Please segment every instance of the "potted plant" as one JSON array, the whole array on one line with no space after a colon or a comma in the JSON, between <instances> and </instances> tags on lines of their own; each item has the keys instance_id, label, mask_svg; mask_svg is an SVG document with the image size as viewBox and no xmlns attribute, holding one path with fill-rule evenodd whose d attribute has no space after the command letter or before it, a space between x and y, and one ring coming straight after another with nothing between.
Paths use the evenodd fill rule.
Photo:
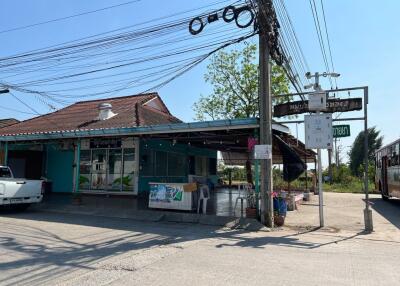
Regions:
<instances>
[{"instance_id":1,"label":"potted plant","mask_svg":"<svg viewBox=\"0 0 400 286\"><path fill-rule=\"evenodd\" d=\"M281 197L280 193L274 192L273 195L274 215L274 224L279 227L284 225L284 223L287 211L287 206L285 198Z\"/></svg>"}]
</instances>

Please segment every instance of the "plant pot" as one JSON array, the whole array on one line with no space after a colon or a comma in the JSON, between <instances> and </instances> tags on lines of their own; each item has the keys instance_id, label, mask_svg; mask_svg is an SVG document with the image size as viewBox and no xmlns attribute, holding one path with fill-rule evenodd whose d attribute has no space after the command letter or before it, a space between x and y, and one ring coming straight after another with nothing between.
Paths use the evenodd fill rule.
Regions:
<instances>
[{"instance_id":1,"label":"plant pot","mask_svg":"<svg viewBox=\"0 0 400 286\"><path fill-rule=\"evenodd\" d=\"M274 225L279 227L284 225L285 217L286 216L280 215L274 215Z\"/></svg>"},{"instance_id":2,"label":"plant pot","mask_svg":"<svg viewBox=\"0 0 400 286\"><path fill-rule=\"evenodd\" d=\"M257 217L257 212L256 208L246 208L246 218L252 218L256 219Z\"/></svg>"}]
</instances>

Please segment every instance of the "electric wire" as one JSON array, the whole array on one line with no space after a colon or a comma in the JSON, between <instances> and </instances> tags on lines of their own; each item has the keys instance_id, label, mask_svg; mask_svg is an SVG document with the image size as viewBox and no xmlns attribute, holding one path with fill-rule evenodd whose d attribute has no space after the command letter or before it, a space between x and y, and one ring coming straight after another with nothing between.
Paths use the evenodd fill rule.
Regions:
<instances>
[{"instance_id":1,"label":"electric wire","mask_svg":"<svg viewBox=\"0 0 400 286\"><path fill-rule=\"evenodd\" d=\"M324 20L325 32L326 35L328 48L330 59L332 70L332 72L335 72L335 68L333 60L332 52L331 48L330 39L328 31L326 18L325 14L324 3L323 5L323 0L320 0L322 10L323 20ZM334 77L335 85L336 89L338 89L337 81L337 77Z\"/></svg>"},{"instance_id":2,"label":"electric wire","mask_svg":"<svg viewBox=\"0 0 400 286\"><path fill-rule=\"evenodd\" d=\"M325 46L320 26L318 13L316 5L315 0L309 0L311 10L317 35L317 36L321 51L325 67L327 72L330 73L329 63L328 62L326 53ZM332 79L330 75L328 77L330 84L332 90L333 88Z\"/></svg>"},{"instance_id":3,"label":"electric wire","mask_svg":"<svg viewBox=\"0 0 400 286\"><path fill-rule=\"evenodd\" d=\"M122 3L115 5L102 8L94 10L84 12L77 14L59 18L27 25L23 26L21 26L0 31L0 34L8 33L9 32L21 30L30 28L42 25L51 23L65 20L78 17L85 15L91 14L107 10L136 3L142 1L140 0L133 0L135 1L131 1Z\"/></svg>"}]
</instances>

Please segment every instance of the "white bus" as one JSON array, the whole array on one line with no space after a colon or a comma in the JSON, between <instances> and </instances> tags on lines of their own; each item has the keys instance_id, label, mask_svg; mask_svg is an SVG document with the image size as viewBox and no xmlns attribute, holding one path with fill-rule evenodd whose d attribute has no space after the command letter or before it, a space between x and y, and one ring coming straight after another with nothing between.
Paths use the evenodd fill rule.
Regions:
<instances>
[{"instance_id":1,"label":"white bus","mask_svg":"<svg viewBox=\"0 0 400 286\"><path fill-rule=\"evenodd\" d=\"M375 164L376 168L375 177L375 184L376 188L380 191L384 200L388 200L391 196L392 197L400 198L400 159L399 155L400 145L400 139L392 143L379 149L375 154Z\"/></svg>"}]
</instances>

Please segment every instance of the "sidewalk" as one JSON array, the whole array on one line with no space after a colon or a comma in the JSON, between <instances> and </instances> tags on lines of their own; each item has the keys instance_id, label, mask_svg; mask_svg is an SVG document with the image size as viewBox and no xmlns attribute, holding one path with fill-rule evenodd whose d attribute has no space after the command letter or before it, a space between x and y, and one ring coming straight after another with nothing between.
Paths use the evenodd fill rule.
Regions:
<instances>
[{"instance_id":1,"label":"sidewalk","mask_svg":"<svg viewBox=\"0 0 400 286\"><path fill-rule=\"evenodd\" d=\"M269 229L260 224L257 220L245 218L237 218L233 216L209 215L205 215L194 213L190 213L182 211L162 210L151 210L146 207L146 202L135 197L116 197L110 198L103 196L83 196L81 205L74 203L70 194L53 194L47 198L40 204L31 207L33 210L57 213L62 213L77 214L118 218L126 218L138 221L149 222L156 222L160 221L199 224L233 228L244 229L250 231L269 231Z\"/></svg>"}]
</instances>

